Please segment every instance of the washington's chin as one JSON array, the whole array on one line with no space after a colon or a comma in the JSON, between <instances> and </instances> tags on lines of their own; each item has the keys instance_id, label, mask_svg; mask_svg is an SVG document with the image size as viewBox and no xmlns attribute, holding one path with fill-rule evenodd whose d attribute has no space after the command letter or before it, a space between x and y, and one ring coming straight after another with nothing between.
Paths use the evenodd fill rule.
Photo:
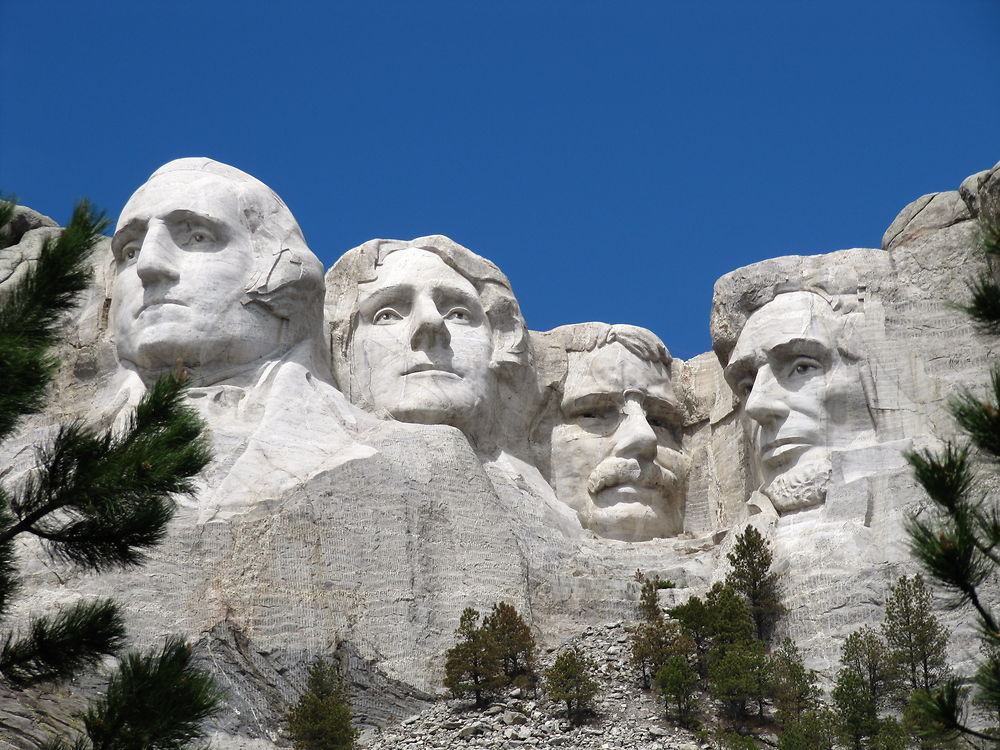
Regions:
<instances>
[{"instance_id":1,"label":"washington's chin","mask_svg":"<svg viewBox=\"0 0 1000 750\"><path fill-rule=\"evenodd\" d=\"M455 400L442 397L440 398L410 402L404 401L395 404L387 410L394 419L402 422L431 425L438 424L449 425L465 431L474 423L482 407L480 400Z\"/></svg>"}]
</instances>

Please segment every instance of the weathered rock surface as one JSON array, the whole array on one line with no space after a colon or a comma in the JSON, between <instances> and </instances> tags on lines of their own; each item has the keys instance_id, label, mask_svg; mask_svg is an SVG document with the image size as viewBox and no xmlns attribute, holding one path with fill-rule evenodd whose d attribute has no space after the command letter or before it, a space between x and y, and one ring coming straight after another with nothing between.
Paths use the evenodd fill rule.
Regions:
<instances>
[{"instance_id":1,"label":"weathered rock surface","mask_svg":"<svg viewBox=\"0 0 1000 750\"><path fill-rule=\"evenodd\" d=\"M665 596L678 604L726 575L725 555L736 532L751 522L770 536L788 610L778 632L795 637L811 665L831 677L842 637L861 624L879 622L887 583L910 570L901 521L926 505L901 455L954 434L945 403L957 387L982 385L999 346L952 308L977 262L971 243L982 195L1000 188L1000 168L966 178L958 191L925 196L903 210L887 231L883 248L771 259L727 274L716 286L712 322L714 351L656 372L659 385L605 391L607 367L561 334L527 332L506 278L490 263L444 238L365 243L435 267L436 284L384 301L388 287L376 261L353 282L379 292L354 299L343 281L330 285L325 314L369 315L364 351L346 359L353 333L328 348L330 331L350 331L345 320L323 320L323 290L303 242L275 289L255 277L240 305L263 306L230 328L236 338L279 329L274 347L258 359L242 362L238 345L199 353L190 401L205 417L216 454L194 498L182 498L166 541L140 570L96 576L66 570L30 541L19 550L25 583L12 622L79 598L115 594L126 607L132 641L145 648L176 632L196 642L198 656L230 692L226 711L211 725L218 748L271 748L288 744L280 729L281 714L303 689L308 665L317 654L337 658L350 683L356 716L371 747L696 747L691 739L659 724L660 705L631 687L618 625L636 619L636 569L677 583ZM33 449L60 419L81 418L101 428L116 424L139 397L153 369L126 359L122 339L147 330L118 322L128 311L120 296L150 285L150 265L162 250L158 272L188 273L178 248L152 246L148 229L101 244L95 260L95 280L67 327L50 408L0 448L0 479L11 484L32 465ZM515 605L547 649L579 637L604 665L603 717L599 726L566 729L544 699L511 698L483 716L440 701L443 657L465 606L485 610L501 598ZM552 481L552 426L601 416L587 409L565 411L568 368L579 360L594 404L610 404L609 428L563 431L577 441L598 433L605 442L592 461L618 450L622 475L641 486L660 447L671 441L685 461L682 525L619 540L585 529L568 492L590 492L584 471ZM779 424L755 405L767 376L765 365L738 373L730 366L733 352L765 350L762 334L789 327L800 332L827 331L830 345L810 352L824 374L812 382L813 404L808 461L774 460L774 441L758 437ZM0 742L19 749L62 727L101 681L92 675L77 683L16 696L0 693L0 718L10 729ZM167 169L171 186L201 169L213 170L207 185L234 178L280 230L265 234L296 239L297 224L276 195L208 160L183 160L181 177ZM0 294L57 230L51 221L21 209L15 246L0 253ZM395 331L384 367L406 364L391 380L358 379L387 326L416 317L425 316L404 336ZM462 351L481 378L473 392L452 389ZM653 399L670 382L670 434L663 433ZM647 366L606 337L616 363L633 375ZM358 399L332 374L338 367L366 390ZM631 448L614 436L628 417L636 427ZM954 638L958 667L974 648L972 639ZM461 286L462 302L443 306L441 289ZM124 213L155 227L158 217L137 214L141 200ZM273 325L260 311L301 325ZM219 274L243 268L238 253ZM762 313L776 313L771 324L754 327Z\"/></svg>"}]
</instances>

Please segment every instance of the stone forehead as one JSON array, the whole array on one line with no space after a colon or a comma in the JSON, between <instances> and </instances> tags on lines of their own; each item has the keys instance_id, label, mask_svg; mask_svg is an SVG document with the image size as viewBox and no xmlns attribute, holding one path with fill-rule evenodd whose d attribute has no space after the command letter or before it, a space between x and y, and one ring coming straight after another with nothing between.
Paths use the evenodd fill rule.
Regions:
<instances>
[{"instance_id":1,"label":"stone forehead","mask_svg":"<svg viewBox=\"0 0 1000 750\"><path fill-rule=\"evenodd\" d=\"M563 400L571 400L595 393L612 393L619 394L631 391L641 392L665 400L673 401L673 394L670 368L661 362L650 361L637 355L619 342L613 342L592 350L572 351L567 352L567 374L563 389Z\"/></svg>"},{"instance_id":2,"label":"stone forehead","mask_svg":"<svg viewBox=\"0 0 1000 750\"><path fill-rule=\"evenodd\" d=\"M768 260L738 269L723 276L715 283L710 324L713 348L723 368L728 364L743 328L754 313L775 299L794 292L809 292L826 301L834 314L851 311L872 285L877 286L884 275L881 266L889 261L888 255L877 250L855 249L822 256L787 256Z\"/></svg>"},{"instance_id":3,"label":"stone forehead","mask_svg":"<svg viewBox=\"0 0 1000 750\"><path fill-rule=\"evenodd\" d=\"M837 314L825 298L810 292L789 292L778 296L751 314L739 336L730 355L730 362L747 356L761 357L777 345L796 339L809 339L818 341L832 348L836 346L839 330L837 326Z\"/></svg>"}]
</instances>

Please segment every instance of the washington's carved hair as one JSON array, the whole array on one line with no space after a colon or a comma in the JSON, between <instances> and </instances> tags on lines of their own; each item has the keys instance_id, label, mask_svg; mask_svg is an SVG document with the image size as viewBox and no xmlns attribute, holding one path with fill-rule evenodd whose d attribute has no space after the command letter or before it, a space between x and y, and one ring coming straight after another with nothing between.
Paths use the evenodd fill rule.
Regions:
<instances>
[{"instance_id":1,"label":"washington's carved hair","mask_svg":"<svg viewBox=\"0 0 1000 750\"><path fill-rule=\"evenodd\" d=\"M323 291L323 266L307 245L297 221L281 198L263 182L234 167L203 157L176 159L157 169L150 177L150 181L161 176L183 172L203 173L229 181L238 204L242 222L250 232L254 264L253 269L245 289L247 301L261 304L278 317L286 320L288 341L295 342L319 335L316 322L322 320Z\"/></svg>"},{"instance_id":2,"label":"washington's carved hair","mask_svg":"<svg viewBox=\"0 0 1000 750\"><path fill-rule=\"evenodd\" d=\"M349 383L348 354L358 323L359 307L359 284L377 280L378 268L389 254L403 249L414 248L431 252L472 284L476 288L492 331L493 345L491 367L506 377L529 364L530 356L527 340L525 323L507 277L491 262L444 236L432 235L408 241L390 240L371 240L345 253L329 271L327 279L327 315L330 331L334 370L341 388L347 388Z\"/></svg>"}]
</instances>

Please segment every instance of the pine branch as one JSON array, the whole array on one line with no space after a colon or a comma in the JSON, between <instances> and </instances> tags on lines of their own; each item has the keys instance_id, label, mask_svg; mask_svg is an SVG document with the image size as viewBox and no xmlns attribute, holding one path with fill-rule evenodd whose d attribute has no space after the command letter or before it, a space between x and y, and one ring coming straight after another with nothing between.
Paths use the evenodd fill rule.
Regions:
<instances>
[{"instance_id":1,"label":"pine branch","mask_svg":"<svg viewBox=\"0 0 1000 750\"><path fill-rule=\"evenodd\" d=\"M934 502L947 512L953 512L963 501L972 485L973 477L969 460L969 449L965 446L958 446L949 442L942 453L938 454L928 450L908 453L904 456L912 467L916 478Z\"/></svg>"},{"instance_id":2,"label":"pine branch","mask_svg":"<svg viewBox=\"0 0 1000 750\"><path fill-rule=\"evenodd\" d=\"M38 471L25 482L11 506L19 521L0 533L0 545L25 531L48 541L53 555L96 571L137 565L145 559L144 551L160 542L174 511L171 495L191 493L195 487L193 478L212 459L206 438L201 435L202 422L195 412L183 404L184 378L171 375L158 380L142 399L126 429L119 435L110 431L96 436L78 424L64 425L48 448L40 453Z\"/></svg>"},{"instance_id":3,"label":"pine branch","mask_svg":"<svg viewBox=\"0 0 1000 750\"><path fill-rule=\"evenodd\" d=\"M93 213L86 201L81 201L75 208L71 222L60 235L45 242L37 261L0 302L0 370L5 374L0 380L0 440L8 436L21 416L38 412L45 405L44 393L57 364L48 351L53 344L62 314L72 307L79 293L85 289L91 275L87 263L102 230L109 224L103 214Z\"/></svg>"},{"instance_id":4,"label":"pine branch","mask_svg":"<svg viewBox=\"0 0 1000 750\"><path fill-rule=\"evenodd\" d=\"M982 401L967 392L950 400L950 411L958 423L978 448L996 459L1000 458L1000 408L1000 366L991 371L991 398L987 401Z\"/></svg>"},{"instance_id":5,"label":"pine branch","mask_svg":"<svg viewBox=\"0 0 1000 750\"><path fill-rule=\"evenodd\" d=\"M116 653L124 643L125 627L117 607L110 599L93 602L77 602L53 616L32 619L27 636L19 639L9 635L0 651L0 673L5 681L17 688L48 681L66 679L82 668L99 662L102 656Z\"/></svg>"},{"instance_id":6,"label":"pine branch","mask_svg":"<svg viewBox=\"0 0 1000 750\"><path fill-rule=\"evenodd\" d=\"M5 196L0 193L0 230L2 230L13 218L17 204L17 200L15 196ZM9 241L6 235L0 233L0 249L6 247Z\"/></svg>"},{"instance_id":7,"label":"pine branch","mask_svg":"<svg viewBox=\"0 0 1000 750\"><path fill-rule=\"evenodd\" d=\"M9 606L11 600L18 587L18 581L13 540L8 540L0 543L0 620L2 620ZM0 487L0 533L11 527L15 520L9 510L9 498L3 487Z\"/></svg>"},{"instance_id":8,"label":"pine branch","mask_svg":"<svg viewBox=\"0 0 1000 750\"><path fill-rule=\"evenodd\" d=\"M911 518L906 524L912 554L937 581L956 595L949 604L953 609L962 606L967 602L973 604L985 626L995 632L997 628L993 616L980 602L977 589L989 576L993 569L989 560L982 555L968 531L963 529L952 519L937 522Z\"/></svg>"},{"instance_id":9,"label":"pine branch","mask_svg":"<svg viewBox=\"0 0 1000 750\"><path fill-rule=\"evenodd\" d=\"M205 733L200 726L202 721L217 711L223 696L208 674L191 665L191 648L178 638L169 638L159 653L155 651L145 654L131 653L124 658L117 673L111 677L105 696L93 705L82 717L92 750L130 750L137 747L146 750L178 750Z\"/></svg>"}]
</instances>

